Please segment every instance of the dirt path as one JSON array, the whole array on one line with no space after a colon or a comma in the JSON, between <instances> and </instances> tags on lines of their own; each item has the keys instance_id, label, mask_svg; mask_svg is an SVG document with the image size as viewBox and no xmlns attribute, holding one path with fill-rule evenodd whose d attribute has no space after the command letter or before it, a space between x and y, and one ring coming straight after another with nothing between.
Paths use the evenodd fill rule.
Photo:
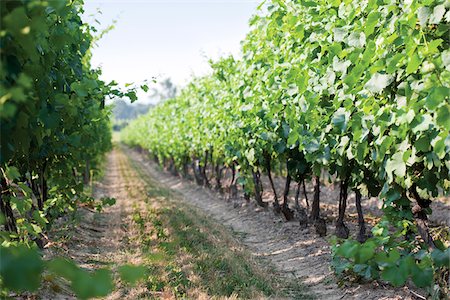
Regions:
<instances>
[{"instance_id":1,"label":"dirt path","mask_svg":"<svg viewBox=\"0 0 450 300\"><path fill-rule=\"evenodd\" d=\"M113 269L119 265L130 264L139 264L143 262L138 248L129 237L135 235L133 223L131 218L132 212L136 207L143 206L143 203L139 203L129 196L129 190L139 188L139 182L135 180L136 175L131 173L129 167L126 163L127 157L119 150L115 149L108 156L104 179L95 184L93 196L96 200L105 197L112 197L116 199L116 205L107 207L100 213L91 208L83 207L78 209L75 222L70 222L67 216L59 220L54 231L50 233L50 240L60 241L60 245L50 246L46 254L47 257L58 256L63 256L73 259L82 269L91 270L106 267ZM59 281L45 285L39 296L43 299L77 299L71 291L67 282ZM119 282L119 288L109 295L106 299L134 299L146 292L143 287L124 288Z\"/></svg>"},{"instance_id":2,"label":"dirt path","mask_svg":"<svg viewBox=\"0 0 450 300\"><path fill-rule=\"evenodd\" d=\"M211 191L200 187L189 181L184 180L161 171L159 167L139 153L132 150L125 150L134 163L140 164L149 176L179 194L181 199L205 212L217 221L232 229L243 243L250 249L255 256L261 257L274 265L279 276L285 276L297 279L310 287L311 291L315 293L318 299L416 299L408 288L398 289L374 283L362 285L346 283L342 283L342 287L337 286L336 279L330 270L330 246L326 239L317 237L315 233L309 228L301 230L296 222L283 222L280 218L276 218L271 211L256 207L252 204L226 202L220 194ZM331 227L328 232L332 232Z\"/></svg>"}]
</instances>

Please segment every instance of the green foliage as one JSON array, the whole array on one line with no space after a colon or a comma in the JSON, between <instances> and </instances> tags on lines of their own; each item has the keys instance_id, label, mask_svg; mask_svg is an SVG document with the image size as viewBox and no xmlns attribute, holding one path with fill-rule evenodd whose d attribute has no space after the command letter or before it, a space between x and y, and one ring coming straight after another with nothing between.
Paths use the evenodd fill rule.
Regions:
<instances>
[{"instance_id":1,"label":"green foliage","mask_svg":"<svg viewBox=\"0 0 450 300\"><path fill-rule=\"evenodd\" d=\"M112 280L111 271L104 269L99 269L90 274L79 272L76 277L72 281L72 289L76 294L78 298L83 299L106 296L113 290L113 284Z\"/></svg>"},{"instance_id":2,"label":"green foliage","mask_svg":"<svg viewBox=\"0 0 450 300\"><path fill-rule=\"evenodd\" d=\"M99 269L92 272L89 272L78 267L71 261L65 259L57 258L47 262L48 270L54 274L64 278L70 281L72 290L74 291L78 298L83 299L106 296L113 290L113 285L112 274L110 270L103 269Z\"/></svg>"},{"instance_id":3,"label":"green foliage","mask_svg":"<svg viewBox=\"0 0 450 300\"><path fill-rule=\"evenodd\" d=\"M83 1L1 1L1 31L0 40L2 47L0 71L0 121L1 135L0 158L2 196L7 209L10 205L13 212L5 215L7 227L18 234L21 239L26 239L28 234L41 233L31 227L51 222L53 218L75 208L76 201L83 198L83 183L87 183L92 175L97 173L105 152L111 149L111 131L109 123L110 109L104 107L105 98L118 96L135 98L137 87L130 87L125 93L117 89L115 82L106 83L99 79L102 70L92 68L90 64L90 47L97 37L93 36L95 28L82 22L80 16L83 11ZM39 220L28 220L27 213L31 214ZM142 89L149 89L144 83ZM36 215L35 209L41 210Z\"/></svg>"},{"instance_id":4,"label":"green foliage","mask_svg":"<svg viewBox=\"0 0 450 300\"><path fill-rule=\"evenodd\" d=\"M11 206L13 213L6 216L8 224L17 223L17 233L23 241L28 235L37 236L51 220L69 208L73 208L77 197L82 197L83 184L81 184L83 173L94 173L105 152L111 148L109 121L109 111L103 108L104 98L114 94L113 85L107 85L99 79L100 71L90 67L90 45L93 38L92 33L95 29L83 23L80 18L82 1L52 1L48 2L36 1L3 1L1 5L2 27L1 39L2 53L0 72L0 113L1 143L0 166L2 170L2 193L6 204ZM27 213L33 214L34 220L29 220Z\"/></svg>"},{"instance_id":5,"label":"green foliage","mask_svg":"<svg viewBox=\"0 0 450 300\"><path fill-rule=\"evenodd\" d=\"M90 64L91 55L90 48L97 37L92 35L97 29L82 22L83 0L71 0L47 1L31 0L27 1L0 1L1 22L0 27L1 60L0 69L0 167L2 228L7 229L1 232L1 272L2 291L35 291L39 286L42 272L48 268L71 281L73 290L79 298L106 296L112 289L111 272L106 270L98 270L91 274L63 260L43 261L38 252L34 250L34 241L40 242L42 235L56 217L76 209L77 203L91 200L83 190L92 175L97 173L105 153L111 149L111 131L109 123L110 110L104 107L105 98L114 96L136 98L136 86L123 92L116 88L116 82L106 83L99 79L102 70L92 68ZM105 197L97 207L114 204L115 199ZM140 88L149 89L145 84Z\"/></svg>"},{"instance_id":6,"label":"green foliage","mask_svg":"<svg viewBox=\"0 0 450 300\"><path fill-rule=\"evenodd\" d=\"M381 279L395 286L403 286L409 278L416 286L428 289L432 293L433 286L441 269L448 269L450 265L450 248L446 248L441 244L441 249L437 248L429 251L420 248L418 244L407 240L404 236L409 232L405 231L390 232L391 229L388 221L383 221L372 229L373 236L363 243L351 239L343 242L336 239L332 242L332 253L333 255L332 264L335 270L338 275L350 275L366 279Z\"/></svg>"},{"instance_id":7,"label":"green foliage","mask_svg":"<svg viewBox=\"0 0 450 300\"><path fill-rule=\"evenodd\" d=\"M7 247L0 246L0 272L2 289L5 289L17 292L32 291L36 291L40 286L44 272L64 278L71 282L71 288L79 299L84 299L107 296L114 289L114 284L111 271L106 269L99 269L92 272L79 268L73 261L61 258L55 258L45 262L37 250L23 245ZM117 269L122 281L132 284L145 277L147 273L147 269L142 266L123 265Z\"/></svg>"},{"instance_id":8,"label":"green foliage","mask_svg":"<svg viewBox=\"0 0 450 300\"><path fill-rule=\"evenodd\" d=\"M226 57L211 63L213 71L210 75L194 79L177 97L158 105L147 114L130 123L122 132L122 141L146 149L161 163L171 161L180 171L192 162L204 165L208 154L213 165L236 166L240 183L248 193L252 185L249 180L252 171L264 171L269 157L274 165L283 165L289 161L289 174L298 180L324 169L338 178L349 182L349 188L358 189L366 195L382 198L386 220L408 239L413 240L416 233L411 203L423 199L427 200L450 191L450 104L448 91L450 87L448 5L439 0L406 2L401 4L376 1L360 2L342 1L290 2L273 0L262 5L259 14L250 20L251 30L242 43L242 60ZM429 271L434 269L413 255L412 248L401 254L402 263L382 270L375 265L362 267L375 259L370 253L391 237L373 239L362 245L354 244L353 254L345 259L355 260L357 273L369 278L382 277L398 286L412 276L413 281L429 283ZM407 277L392 280L392 274L407 268ZM416 268L410 266L413 261L420 260ZM418 268L426 278L419 278Z\"/></svg>"},{"instance_id":9,"label":"green foliage","mask_svg":"<svg viewBox=\"0 0 450 300\"><path fill-rule=\"evenodd\" d=\"M42 272L44 268L44 265L39 254L35 249L31 249L22 244L16 247L0 247L0 275L2 279L2 284L9 289L17 292L30 291L34 291L38 289L40 285Z\"/></svg>"},{"instance_id":10,"label":"green foliage","mask_svg":"<svg viewBox=\"0 0 450 300\"><path fill-rule=\"evenodd\" d=\"M127 283L134 284L145 277L147 273L147 269L146 268L142 266L125 265L120 267L119 267L118 271L122 280Z\"/></svg>"},{"instance_id":11,"label":"green foliage","mask_svg":"<svg viewBox=\"0 0 450 300\"><path fill-rule=\"evenodd\" d=\"M116 201L116 199L111 197L103 197L99 200L101 201L94 201L93 204L98 212L102 212L104 208L104 207L109 206L115 205Z\"/></svg>"}]
</instances>

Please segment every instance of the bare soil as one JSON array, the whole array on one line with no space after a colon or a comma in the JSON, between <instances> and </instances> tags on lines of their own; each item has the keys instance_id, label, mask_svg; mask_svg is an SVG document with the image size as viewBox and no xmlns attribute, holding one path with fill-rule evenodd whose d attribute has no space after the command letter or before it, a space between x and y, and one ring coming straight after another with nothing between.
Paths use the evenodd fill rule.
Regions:
<instances>
[{"instance_id":1,"label":"bare soil","mask_svg":"<svg viewBox=\"0 0 450 300\"><path fill-rule=\"evenodd\" d=\"M80 207L76 214L76 220L71 223L67 216L59 220L50 234L49 239L51 243L46 245L48 249L45 253L46 258L61 256L73 259L79 267L90 270L106 267L113 269L117 266L127 264L141 264L142 260L140 250L129 237L136 236L135 227L132 220L132 211L138 207L144 208L144 202L139 203L136 198L129 197L129 190L136 190L140 186L138 181L134 180L132 176L125 175L129 170L124 162L128 159L121 151L113 150L108 156L104 179L95 184L92 196L96 199L103 197L113 197L117 200L115 205L107 207L100 213L89 207ZM48 282L45 282L37 297L43 299L77 299L68 286L71 284L60 279L48 278ZM137 286L132 288L125 288L118 282L119 288L107 297L107 299L136 299L147 291L144 287Z\"/></svg>"}]
</instances>

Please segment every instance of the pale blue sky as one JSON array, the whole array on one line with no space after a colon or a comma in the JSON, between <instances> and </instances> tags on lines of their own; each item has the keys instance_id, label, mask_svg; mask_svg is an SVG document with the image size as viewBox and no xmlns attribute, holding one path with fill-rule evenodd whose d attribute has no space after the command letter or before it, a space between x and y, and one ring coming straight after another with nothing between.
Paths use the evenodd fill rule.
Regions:
<instances>
[{"instance_id":1,"label":"pale blue sky","mask_svg":"<svg viewBox=\"0 0 450 300\"><path fill-rule=\"evenodd\" d=\"M101 65L103 70L103 79L107 81L114 79L122 84L130 82L141 82L145 79L171 77L176 84L182 86L188 82L192 74L202 75L208 72L207 58L214 58L231 53L238 56L240 48L240 42L249 30L248 21L255 12L260 1L217 1L211 0L195 1L191 0L163 1L141 0L137 1L115 0L85 0L85 20L91 23L95 20L87 15L95 14L95 18L101 22L100 28L104 28L111 23L113 19L118 20L115 29L102 38L93 52L93 63L95 67ZM96 14L97 8L102 11L102 15ZM141 98L147 97L140 94Z\"/></svg>"}]
</instances>

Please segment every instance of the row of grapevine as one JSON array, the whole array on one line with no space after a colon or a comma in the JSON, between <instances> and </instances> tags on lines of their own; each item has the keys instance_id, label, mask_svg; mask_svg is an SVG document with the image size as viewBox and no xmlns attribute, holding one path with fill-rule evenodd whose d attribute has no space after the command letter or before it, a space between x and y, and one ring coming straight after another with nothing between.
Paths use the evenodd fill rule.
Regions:
<instances>
[{"instance_id":1,"label":"row of grapevine","mask_svg":"<svg viewBox=\"0 0 450 300\"><path fill-rule=\"evenodd\" d=\"M175 98L162 103L124 129L122 138L126 143L148 150L155 159L175 172L187 175L190 169L199 184L212 186L208 174L213 174L218 188L225 169L231 169L233 176L229 191L234 192L239 182L247 198L251 192L259 205L263 206L261 176L266 173L273 187L272 172L286 175L286 189L282 206L274 187L274 209L283 213L288 220L293 214L286 201L291 181L298 182L298 190L305 179L315 179L315 192L311 215L318 231L323 220L320 216L320 176L324 171L334 176L340 185L339 209L335 233L340 238L349 238L349 231L345 223L345 212L348 190L355 191L360 224L357 240L338 240L333 248L333 263L338 272L349 272L359 277L384 279L395 285L402 285L411 277L416 285L429 288L449 261L445 245L431 236L426 224L432 199L450 191L450 100L449 2L439 1L294 1L272 0L264 3L250 22L251 30L242 43L242 59L227 57L211 63L213 71L211 75L195 79ZM379 197L383 203L384 218L372 231L373 237L368 239L360 204L362 195Z\"/></svg>"},{"instance_id":2,"label":"row of grapevine","mask_svg":"<svg viewBox=\"0 0 450 300\"><path fill-rule=\"evenodd\" d=\"M91 46L95 39L95 28L83 22L81 18L83 1L46 1L33 0L29 1L1 1L0 52L1 56L0 75L0 127L1 131L0 178L1 183L0 204L2 229L0 233L1 252L0 283L2 298L8 290L21 291L38 289L45 265L36 249L43 247L43 234L57 217L74 210L80 201L91 200L82 188L89 183L91 174L98 172L100 163L106 151L111 150L110 110L104 106L106 97L125 96L135 100L135 90L131 89L124 93L117 89L114 82L107 84L99 79L100 70L90 67ZM111 275L103 271L91 275L99 277L97 290L86 284L72 286L80 298L105 295L112 282ZM69 280L82 280L89 282L89 274L67 261L56 260L47 265L58 275L70 274Z\"/></svg>"}]
</instances>

